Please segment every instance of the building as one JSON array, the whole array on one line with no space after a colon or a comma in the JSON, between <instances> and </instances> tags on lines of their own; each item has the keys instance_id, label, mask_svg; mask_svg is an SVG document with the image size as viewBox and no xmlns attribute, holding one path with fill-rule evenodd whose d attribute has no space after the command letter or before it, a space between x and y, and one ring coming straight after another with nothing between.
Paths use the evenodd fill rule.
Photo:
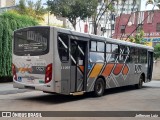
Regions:
<instances>
[{"instance_id":1,"label":"building","mask_svg":"<svg viewBox=\"0 0 160 120\"><path fill-rule=\"evenodd\" d=\"M124 1L123 3L124 0L118 0L118 2L115 2L115 12L116 16L120 16L121 13L126 14L130 14L133 10L133 12L138 11L140 11L141 7L141 1L143 0L125 0L125 3ZM135 5L134 6L134 1L136 1Z\"/></svg>"},{"instance_id":2,"label":"building","mask_svg":"<svg viewBox=\"0 0 160 120\"><path fill-rule=\"evenodd\" d=\"M155 46L155 44L160 43L160 20L159 18L160 14L160 10L156 10L152 11L141 11L135 12L131 14L123 14L121 18L119 17L116 18L116 23L115 32L113 36L114 38L126 40L127 39L129 35L134 36L137 34L137 30L140 29L142 29L144 32L144 38L143 40L147 42L149 46ZM138 28L136 27L139 26Z\"/></svg>"},{"instance_id":3,"label":"building","mask_svg":"<svg viewBox=\"0 0 160 120\"><path fill-rule=\"evenodd\" d=\"M8 7L15 6L15 0L0 0L0 8L3 7Z\"/></svg>"},{"instance_id":4,"label":"building","mask_svg":"<svg viewBox=\"0 0 160 120\"><path fill-rule=\"evenodd\" d=\"M11 10L16 8L15 4L15 0L0 0L0 13L6 12L7 10Z\"/></svg>"},{"instance_id":5,"label":"building","mask_svg":"<svg viewBox=\"0 0 160 120\"><path fill-rule=\"evenodd\" d=\"M123 0L118 0L118 2L111 3L114 5L115 11L113 12L106 12L103 14L102 14L105 9L106 9L106 5L105 0L99 0L98 6L97 9L97 15L99 20L98 24L97 35L108 37L112 37L113 34L115 29L115 18L119 16L120 16L121 13L126 14L130 14L133 10L133 12L138 11L140 10L141 2L142 0L140 1L136 0L137 1L134 7L133 0L126 0L123 7ZM91 17L85 20L87 21L83 21L79 19L77 19L76 30L76 31L81 32L86 32L92 34L94 34L94 27L93 27L94 22ZM73 29L72 25L70 24L69 26L68 22L69 23L68 21L67 24L68 28ZM112 1L110 0L109 0L107 4L108 4Z\"/></svg>"}]
</instances>

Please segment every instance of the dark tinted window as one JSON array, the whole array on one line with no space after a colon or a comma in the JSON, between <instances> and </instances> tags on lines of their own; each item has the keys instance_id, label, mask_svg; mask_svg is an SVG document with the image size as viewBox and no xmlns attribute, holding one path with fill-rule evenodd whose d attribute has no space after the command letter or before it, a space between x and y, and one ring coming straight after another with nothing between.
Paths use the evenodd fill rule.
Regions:
<instances>
[{"instance_id":1,"label":"dark tinted window","mask_svg":"<svg viewBox=\"0 0 160 120\"><path fill-rule=\"evenodd\" d=\"M14 53L17 55L23 55L27 54L34 55L42 55L48 53L49 49L49 28L47 27L36 27L34 28L27 28L20 30L16 31L14 34Z\"/></svg>"},{"instance_id":2,"label":"dark tinted window","mask_svg":"<svg viewBox=\"0 0 160 120\"><path fill-rule=\"evenodd\" d=\"M147 50L143 49L142 48L139 52L139 59L140 61L138 62L143 63L147 63Z\"/></svg>"}]
</instances>

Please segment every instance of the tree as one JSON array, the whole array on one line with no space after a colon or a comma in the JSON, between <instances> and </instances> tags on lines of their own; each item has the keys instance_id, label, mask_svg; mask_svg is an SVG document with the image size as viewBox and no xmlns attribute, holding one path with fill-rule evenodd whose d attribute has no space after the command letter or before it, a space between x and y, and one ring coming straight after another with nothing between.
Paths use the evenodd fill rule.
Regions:
<instances>
[{"instance_id":1,"label":"tree","mask_svg":"<svg viewBox=\"0 0 160 120\"><path fill-rule=\"evenodd\" d=\"M154 47L154 52L155 54L154 53L155 59L160 58L160 44L156 44Z\"/></svg>"},{"instance_id":2,"label":"tree","mask_svg":"<svg viewBox=\"0 0 160 120\"><path fill-rule=\"evenodd\" d=\"M18 5L18 9L16 10L19 14L26 15L30 16L39 20L43 20L43 15L47 12L46 9L43 8L41 0L38 0L35 4L33 1L29 0L25 1L27 0L20 0Z\"/></svg>"},{"instance_id":3,"label":"tree","mask_svg":"<svg viewBox=\"0 0 160 120\"><path fill-rule=\"evenodd\" d=\"M97 28L102 17L102 16L108 12L114 12L115 10L113 4L114 6L114 2L118 2L118 0L99 0L99 3L103 3L102 2L104 3L102 4L98 13L96 12L94 13L92 17L94 29L94 34L97 34Z\"/></svg>"},{"instance_id":4,"label":"tree","mask_svg":"<svg viewBox=\"0 0 160 120\"><path fill-rule=\"evenodd\" d=\"M91 16L96 13L98 2L97 0L53 0L51 1L48 2L49 9L50 7L51 13L52 13L57 16L68 18L68 19L71 23L73 26L75 30L76 28L77 18L81 18L79 19L84 20L88 17L92 17Z\"/></svg>"},{"instance_id":5,"label":"tree","mask_svg":"<svg viewBox=\"0 0 160 120\"><path fill-rule=\"evenodd\" d=\"M143 30L139 30L135 36L136 37L132 37L132 36L129 38L131 42L141 44L145 44L147 43L143 41L144 33L144 31Z\"/></svg>"},{"instance_id":6,"label":"tree","mask_svg":"<svg viewBox=\"0 0 160 120\"><path fill-rule=\"evenodd\" d=\"M28 16L22 15L20 15L14 12L7 12L0 15L0 78L3 77L8 77L12 76L11 70L12 60L12 46L13 32L14 30L19 29L23 27L32 26L38 25L38 22L34 19Z\"/></svg>"}]
</instances>

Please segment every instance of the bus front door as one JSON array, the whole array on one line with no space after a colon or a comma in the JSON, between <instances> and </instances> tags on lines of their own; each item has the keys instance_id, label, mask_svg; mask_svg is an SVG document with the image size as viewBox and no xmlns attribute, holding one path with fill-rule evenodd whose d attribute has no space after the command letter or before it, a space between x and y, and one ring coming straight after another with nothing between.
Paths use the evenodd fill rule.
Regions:
<instances>
[{"instance_id":1,"label":"bus front door","mask_svg":"<svg viewBox=\"0 0 160 120\"><path fill-rule=\"evenodd\" d=\"M87 69L87 59L88 55L86 54L87 52L87 43L86 41L82 41L72 40L71 38L71 45L70 43L71 49L71 57L70 55L71 61L71 71L70 75L71 73L70 87L70 91L72 92L76 92L85 91L87 86L87 77L86 73Z\"/></svg>"}]
</instances>

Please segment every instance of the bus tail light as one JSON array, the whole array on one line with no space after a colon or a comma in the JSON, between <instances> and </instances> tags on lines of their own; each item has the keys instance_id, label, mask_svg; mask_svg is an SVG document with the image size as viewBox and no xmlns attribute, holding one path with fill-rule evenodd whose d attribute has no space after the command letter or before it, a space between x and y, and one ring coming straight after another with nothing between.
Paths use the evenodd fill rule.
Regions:
<instances>
[{"instance_id":1,"label":"bus tail light","mask_svg":"<svg viewBox=\"0 0 160 120\"><path fill-rule=\"evenodd\" d=\"M51 81L52 79L52 64L48 64L50 65L47 65L46 69L45 78L45 83L47 83Z\"/></svg>"},{"instance_id":2,"label":"bus tail light","mask_svg":"<svg viewBox=\"0 0 160 120\"><path fill-rule=\"evenodd\" d=\"M12 71L13 79L16 80L17 80L16 68L14 64L12 64Z\"/></svg>"}]
</instances>

